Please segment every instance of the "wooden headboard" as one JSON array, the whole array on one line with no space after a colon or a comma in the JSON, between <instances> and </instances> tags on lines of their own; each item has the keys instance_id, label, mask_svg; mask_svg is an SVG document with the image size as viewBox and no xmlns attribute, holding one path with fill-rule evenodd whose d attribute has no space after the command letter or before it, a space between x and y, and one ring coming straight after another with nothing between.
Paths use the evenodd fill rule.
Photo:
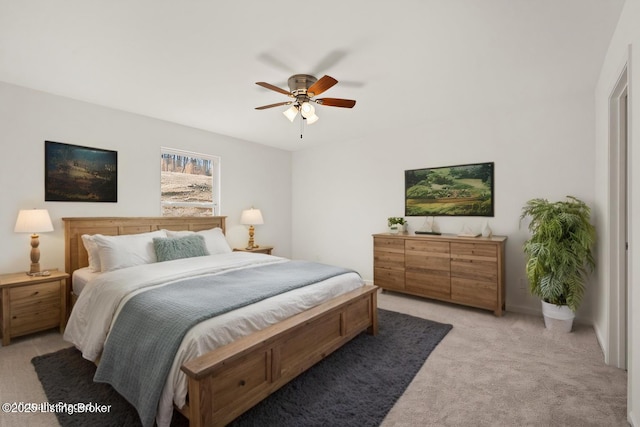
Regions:
<instances>
[{"instance_id":1,"label":"wooden headboard","mask_svg":"<svg viewBox=\"0 0 640 427\"><path fill-rule=\"evenodd\" d=\"M178 231L184 230L199 231L219 227L225 233L225 216L211 216L207 217L92 217L62 218L65 229L65 271L71 275L77 269L88 266L88 255L80 237L84 234L122 235L134 234L164 229Z\"/></svg>"}]
</instances>

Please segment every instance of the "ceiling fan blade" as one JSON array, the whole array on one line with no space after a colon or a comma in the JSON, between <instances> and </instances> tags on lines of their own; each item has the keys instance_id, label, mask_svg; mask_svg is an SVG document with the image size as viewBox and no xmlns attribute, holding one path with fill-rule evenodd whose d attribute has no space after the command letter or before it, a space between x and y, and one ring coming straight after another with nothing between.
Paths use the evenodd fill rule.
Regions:
<instances>
[{"instance_id":1,"label":"ceiling fan blade","mask_svg":"<svg viewBox=\"0 0 640 427\"><path fill-rule=\"evenodd\" d=\"M325 75L314 83L313 85L308 88L307 93L310 97L316 96L322 93L338 83L338 81L332 77Z\"/></svg>"},{"instance_id":2,"label":"ceiling fan blade","mask_svg":"<svg viewBox=\"0 0 640 427\"><path fill-rule=\"evenodd\" d=\"M256 82L256 84L265 88L281 93L288 96L293 96L290 92L280 88L274 85L264 82Z\"/></svg>"},{"instance_id":3,"label":"ceiling fan blade","mask_svg":"<svg viewBox=\"0 0 640 427\"><path fill-rule=\"evenodd\" d=\"M337 107L348 108L353 108L357 101L353 100L334 98L324 98L322 99L317 99L316 102L321 105Z\"/></svg>"},{"instance_id":4,"label":"ceiling fan blade","mask_svg":"<svg viewBox=\"0 0 640 427\"><path fill-rule=\"evenodd\" d=\"M346 56L348 52L345 50L334 50L330 52L319 61L310 73L312 75L316 75L323 74L324 71L329 69L333 67L342 60Z\"/></svg>"},{"instance_id":5,"label":"ceiling fan blade","mask_svg":"<svg viewBox=\"0 0 640 427\"><path fill-rule=\"evenodd\" d=\"M292 101L285 101L287 102L283 102L272 104L266 105L258 107L255 107L256 110L261 110L276 107L284 105L288 105L292 103Z\"/></svg>"},{"instance_id":6,"label":"ceiling fan blade","mask_svg":"<svg viewBox=\"0 0 640 427\"><path fill-rule=\"evenodd\" d=\"M265 52L258 55L258 59L266 64L284 71L290 74L294 74L295 70L291 69L290 65L286 63L279 58L277 56L267 52Z\"/></svg>"}]
</instances>

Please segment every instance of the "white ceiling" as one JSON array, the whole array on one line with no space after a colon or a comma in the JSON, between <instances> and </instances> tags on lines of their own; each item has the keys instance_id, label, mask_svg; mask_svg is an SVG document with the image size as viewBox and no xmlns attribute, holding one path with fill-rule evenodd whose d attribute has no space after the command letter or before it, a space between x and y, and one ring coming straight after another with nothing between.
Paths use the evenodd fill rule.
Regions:
<instances>
[{"instance_id":1,"label":"white ceiling","mask_svg":"<svg viewBox=\"0 0 640 427\"><path fill-rule=\"evenodd\" d=\"M426 121L553 96L593 90L604 55L625 0L330 0L311 2L284 0L255 1L145 0L0 0L0 80L31 88L289 150L295 150L317 144L363 138L388 129L413 126ZM340 82L319 97L357 99L354 109L317 106L318 123L306 127L301 141L299 121L292 124L280 113L287 107L258 111L254 107L288 100L285 96L254 84L261 80L285 88L288 77L295 73L329 74Z\"/></svg>"}]
</instances>

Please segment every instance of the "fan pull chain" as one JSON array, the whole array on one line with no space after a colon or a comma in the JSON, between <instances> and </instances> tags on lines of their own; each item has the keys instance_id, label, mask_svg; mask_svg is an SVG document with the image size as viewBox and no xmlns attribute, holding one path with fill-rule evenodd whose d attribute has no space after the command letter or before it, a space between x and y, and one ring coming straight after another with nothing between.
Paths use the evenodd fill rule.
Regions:
<instances>
[{"instance_id":1,"label":"fan pull chain","mask_svg":"<svg viewBox=\"0 0 640 427\"><path fill-rule=\"evenodd\" d=\"M305 118L301 115L300 136L301 140L303 138L303 134Z\"/></svg>"}]
</instances>

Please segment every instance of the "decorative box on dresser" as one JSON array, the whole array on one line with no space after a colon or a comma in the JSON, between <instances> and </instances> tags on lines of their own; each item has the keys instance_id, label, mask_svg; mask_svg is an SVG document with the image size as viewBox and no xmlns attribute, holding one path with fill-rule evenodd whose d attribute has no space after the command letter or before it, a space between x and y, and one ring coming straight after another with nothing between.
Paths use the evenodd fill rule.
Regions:
<instances>
[{"instance_id":1,"label":"decorative box on dresser","mask_svg":"<svg viewBox=\"0 0 640 427\"><path fill-rule=\"evenodd\" d=\"M395 234L384 233L373 235L374 243L374 284L383 289L491 310L500 317L505 307L504 261L506 236L482 237L464 237L453 235L417 235L406 233Z\"/></svg>"},{"instance_id":2,"label":"decorative box on dresser","mask_svg":"<svg viewBox=\"0 0 640 427\"><path fill-rule=\"evenodd\" d=\"M61 334L66 324L67 306L67 291L66 279L70 276L66 273L55 270L50 270L50 274L46 276L29 276L25 272L0 275L0 317L3 347L9 345L11 338L51 328L59 327Z\"/></svg>"}]
</instances>

